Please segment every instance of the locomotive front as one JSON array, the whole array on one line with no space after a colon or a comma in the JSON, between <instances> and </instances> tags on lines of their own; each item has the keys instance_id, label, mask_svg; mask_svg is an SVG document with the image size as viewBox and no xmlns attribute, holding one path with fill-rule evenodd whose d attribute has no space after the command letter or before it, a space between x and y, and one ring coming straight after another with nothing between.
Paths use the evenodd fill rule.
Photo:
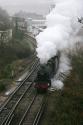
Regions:
<instances>
[{"instance_id":1,"label":"locomotive front","mask_svg":"<svg viewBox=\"0 0 83 125\"><path fill-rule=\"evenodd\" d=\"M51 85L51 79L53 78L57 71L59 66L59 55L57 56L55 56L50 59L47 63L48 64L44 64L40 65L40 69L37 74L37 76L35 80L35 88L36 88L38 93L45 92L47 91L48 87L52 86Z\"/></svg>"}]
</instances>

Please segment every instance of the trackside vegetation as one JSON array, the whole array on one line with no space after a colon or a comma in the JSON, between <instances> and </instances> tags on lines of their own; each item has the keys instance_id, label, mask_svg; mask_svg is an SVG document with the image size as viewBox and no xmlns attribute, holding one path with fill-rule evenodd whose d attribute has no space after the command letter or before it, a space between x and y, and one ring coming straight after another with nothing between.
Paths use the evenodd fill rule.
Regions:
<instances>
[{"instance_id":1,"label":"trackside vegetation","mask_svg":"<svg viewBox=\"0 0 83 125\"><path fill-rule=\"evenodd\" d=\"M59 91L51 92L48 93L48 100L46 109L42 119L40 125L83 125L83 51L82 47L76 46L75 50L68 55L71 60L72 70L70 74L64 82L65 84L64 89Z\"/></svg>"},{"instance_id":2,"label":"trackside vegetation","mask_svg":"<svg viewBox=\"0 0 83 125\"><path fill-rule=\"evenodd\" d=\"M18 75L17 71L18 72L20 72L27 67L28 63L28 60L34 52L34 48L30 43L30 42L25 39L19 40L21 39L13 39L7 43L3 43L3 45L0 45L0 91L1 91L5 90L6 86L5 88L8 79L8 82L10 78L11 80L17 76L15 75ZM3 83L4 79L6 80L5 83Z\"/></svg>"}]
</instances>

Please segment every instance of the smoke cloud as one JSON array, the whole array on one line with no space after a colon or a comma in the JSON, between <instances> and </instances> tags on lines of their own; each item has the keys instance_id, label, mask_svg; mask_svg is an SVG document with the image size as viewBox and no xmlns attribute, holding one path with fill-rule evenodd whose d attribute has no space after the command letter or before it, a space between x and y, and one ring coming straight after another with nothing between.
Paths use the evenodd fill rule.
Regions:
<instances>
[{"instance_id":1,"label":"smoke cloud","mask_svg":"<svg viewBox=\"0 0 83 125\"><path fill-rule=\"evenodd\" d=\"M49 59L57 54L57 51L62 51L60 52L64 54L61 54L60 60L59 69L57 73L52 81L53 88L54 86L61 89L63 85L62 84L61 82L56 82L56 80L59 81L59 77L61 73L64 74L68 74L71 68L69 62L70 62L69 60L63 52L63 50L65 50L71 47L73 47L76 42L75 36L76 38L77 36L77 34L82 26L83 25L78 22L78 18L82 17L83 15L83 0L55 0L55 8L53 9L52 10L48 16L47 14L46 21L47 28L36 37L37 41L37 53L41 63L47 63L47 62ZM63 62L65 63L62 63ZM61 80L62 82L62 79Z\"/></svg>"}]
</instances>

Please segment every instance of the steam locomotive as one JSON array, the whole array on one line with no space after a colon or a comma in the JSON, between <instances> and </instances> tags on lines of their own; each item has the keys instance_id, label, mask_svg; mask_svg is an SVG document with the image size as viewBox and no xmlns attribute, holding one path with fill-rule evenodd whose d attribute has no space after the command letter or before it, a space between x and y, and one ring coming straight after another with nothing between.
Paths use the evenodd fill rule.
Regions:
<instances>
[{"instance_id":1,"label":"steam locomotive","mask_svg":"<svg viewBox=\"0 0 83 125\"><path fill-rule=\"evenodd\" d=\"M60 54L58 51L58 54L50 59L51 60L48 60L47 64L41 64L40 67L39 72L38 70L37 76L35 80L35 85L34 86L36 89L38 93L46 92L51 85L51 80L56 73L58 69L59 65L59 60Z\"/></svg>"}]
</instances>

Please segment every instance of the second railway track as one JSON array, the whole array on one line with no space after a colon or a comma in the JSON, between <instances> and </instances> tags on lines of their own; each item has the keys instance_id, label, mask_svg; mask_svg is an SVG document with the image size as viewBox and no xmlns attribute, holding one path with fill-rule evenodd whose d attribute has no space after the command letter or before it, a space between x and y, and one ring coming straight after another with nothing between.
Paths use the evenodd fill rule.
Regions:
<instances>
[{"instance_id":1,"label":"second railway track","mask_svg":"<svg viewBox=\"0 0 83 125\"><path fill-rule=\"evenodd\" d=\"M27 108L29 104L34 98L35 93L34 93L33 89L34 89L32 85L32 83L30 89L26 91L23 97L20 102L16 105L8 117L4 125L18 125L21 119Z\"/></svg>"},{"instance_id":2,"label":"second railway track","mask_svg":"<svg viewBox=\"0 0 83 125\"><path fill-rule=\"evenodd\" d=\"M36 60L31 68L31 71L30 71L28 76L27 77L21 84L14 92L7 101L1 109L0 114L0 125L7 125L5 124L9 121L6 119L10 118L10 119L14 116L12 114L22 99L26 94L24 93L28 93L29 95L29 88L31 88L33 81L36 76L37 71L39 67L39 63L38 60ZM8 125L10 123L6 124Z\"/></svg>"}]
</instances>

